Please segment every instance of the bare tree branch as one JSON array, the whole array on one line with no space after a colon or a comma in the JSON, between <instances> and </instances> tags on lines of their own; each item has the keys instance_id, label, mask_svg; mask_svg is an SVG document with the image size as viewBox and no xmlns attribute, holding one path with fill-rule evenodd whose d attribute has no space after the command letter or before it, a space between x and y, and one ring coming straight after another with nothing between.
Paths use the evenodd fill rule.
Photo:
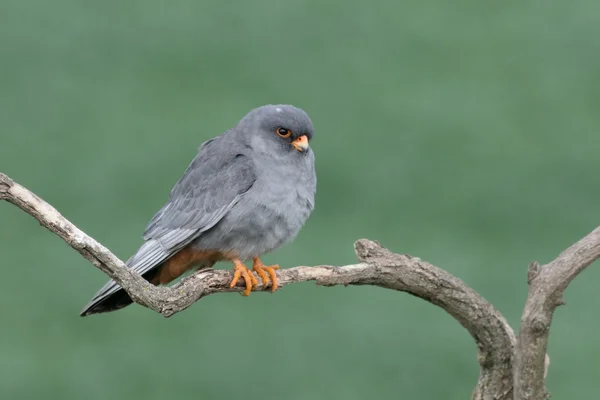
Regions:
<instances>
[{"instance_id":1,"label":"bare tree branch","mask_svg":"<svg viewBox=\"0 0 600 400\"><path fill-rule=\"evenodd\" d=\"M542 267L537 263L532 263L528 271L529 293L522 319L518 341L504 317L486 300L462 281L445 271L417 258L393 253L373 241L362 239L355 243L355 250L360 264L341 266L296 267L277 271L280 286L298 282L313 281L322 286L346 285L373 285L409 293L443 308L468 330L478 346L478 361L480 365L480 376L472 398L478 400L512 400L514 382L514 399L544 399L548 395L543 384L549 361L546 352L549 330L554 310L562 301L563 292L573 278L600 256L600 227L563 252L557 259ZM238 287L230 289L228 285L232 278L232 271L202 270L188 276L172 287L155 287L131 270L107 249L66 220L58 211L31 192L0 172L0 200L11 202L32 216L48 229L56 234L93 264L111 277L138 303L168 317L187 308L202 297L215 293L243 291L242 281Z\"/></svg>"},{"instance_id":2,"label":"bare tree branch","mask_svg":"<svg viewBox=\"0 0 600 400\"><path fill-rule=\"evenodd\" d=\"M313 281L322 286L347 285L374 285L413 294L443 308L468 330L478 345L478 359L481 369L478 383L473 395L473 399L510 399L512 390L511 374L513 352L515 341L514 333L502 315L480 295L460 280L447 272L417 258L392 253L375 242L364 239L355 242L355 251L361 263L339 267L332 266L298 267L277 271L280 286L298 282ZM56 234L93 264L111 277L138 303L168 317L185 309L201 298L214 293L240 291L244 287L228 288L233 272L221 270L202 270L188 276L172 287L155 287L131 270L107 249L65 219L57 210L28 190L0 172L0 198L17 206L32 216L48 229Z\"/></svg>"},{"instance_id":3,"label":"bare tree branch","mask_svg":"<svg viewBox=\"0 0 600 400\"><path fill-rule=\"evenodd\" d=\"M531 263L528 274L529 292L524 311L522 316L517 347L514 372L515 392L515 399L543 400L548 397L544 382L548 361L546 354L550 327L555 309L564 303L562 296L569 283L588 266L600 257L600 226L585 237L561 253L555 260L541 267L537 262Z\"/></svg>"}]
</instances>

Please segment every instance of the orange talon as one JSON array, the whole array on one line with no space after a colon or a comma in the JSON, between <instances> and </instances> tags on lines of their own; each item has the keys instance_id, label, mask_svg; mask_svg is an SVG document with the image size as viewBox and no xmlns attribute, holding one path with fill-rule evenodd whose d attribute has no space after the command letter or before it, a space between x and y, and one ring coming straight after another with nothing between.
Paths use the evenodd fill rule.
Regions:
<instances>
[{"instance_id":1,"label":"orange talon","mask_svg":"<svg viewBox=\"0 0 600 400\"><path fill-rule=\"evenodd\" d=\"M245 296L249 296L252 289L258 285L258 281L257 280L249 269L238 259L233 259L234 265L235 265L234 272L234 276L230 284L230 288L234 288L238 282L238 281L243 276L246 286L246 287L242 295Z\"/></svg>"},{"instance_id":2,"label":"orange talon","mask_svg":"<svg viewBox=\"0 0 600 400\"><path fill-rule=\"evenodd\" d=\"M278 280L275 271L281 268L277 265L269 266L265 266L257 256L253 260L253 270L257 272L263 283L263 287L265 290L269 283L271 283L271 292L275 292L278 288Z\"/></svg>"}]
</instances>

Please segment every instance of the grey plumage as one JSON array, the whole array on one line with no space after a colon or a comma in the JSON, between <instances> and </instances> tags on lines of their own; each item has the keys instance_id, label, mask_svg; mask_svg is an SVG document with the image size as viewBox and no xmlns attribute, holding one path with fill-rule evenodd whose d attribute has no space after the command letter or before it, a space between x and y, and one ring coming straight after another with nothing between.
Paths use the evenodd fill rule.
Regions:
<instances>
[{"instance_id":1,"label":"grey plumage","mask_svg":"<svg viewBox=\"0 0 600 400\"><path fill-rule=\"evenodd\" d=\"M311 120L304 111L289 105L269 105L252 110L232 129L202 144L197 155L171 191L167 202L150 221L143 236L145 242L127 262L128 266L150 281L164 262L186 246L199 250L216 250L226 253L233 253L243 261L269 252L292 240L303 225L313 209L316 184L313 151L309 148L303 152L294 150L292 141L303 134L310 140L314 134ZM101 289L81 312L81 316L119 309L131 303L131 299L112 279ZM281 137L275 133L280 126L292 132L289 138Z\"/></svg>"}]
</instances>

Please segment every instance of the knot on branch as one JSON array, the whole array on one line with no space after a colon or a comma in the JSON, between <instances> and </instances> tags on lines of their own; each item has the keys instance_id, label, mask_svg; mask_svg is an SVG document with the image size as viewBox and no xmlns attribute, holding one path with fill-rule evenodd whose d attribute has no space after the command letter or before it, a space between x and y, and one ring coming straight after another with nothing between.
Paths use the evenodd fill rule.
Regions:
<instances>
[{"instance_id":1,"label":"knot on branch","mask_svg":"<svg viewBox=\"0 0 600 400\"><path fill-rule=\"evenodd\" d=\"M13 182L9 177L2 173L0 173L0 199L4 199L7 198L7 194L9 189L13 186Z\"/></svg>"},{"instance_id":2,"label":"knot on branch","mask_svg":"<svg viewBox=\"0 0 600 400\"><path fill-rule=\"evenodd\" d=\"M533 333L537 335L543 334L549 331L550 326L551 322L551 318L541 313L531 313L528 316L523 318L521 322L521 329L526 330Z\"/></svg>"},{"instance_id":3,"label":"knot on branch","mask_svg":"<svg viewBox=\"0 0 600 400\"><path fill-rule=\"evenodd\" d=\"M366 239L358 239L354 244L354 249L358 259L362 262L372 263L379 259L388 257L390 253L388 250L381 246L379 242Z\"/></svg>"},{"instance_id":4,"label":"knot on branch","mask_svg":"<svg viewBox=\"0 0 600 400\"><path fill-rule=\"evenodd\" d=\"M529 264L529 265L527 277L527 283L530 284L539 274L541 270L541 265L536 260Z\"/></svg>"}]
</instances>

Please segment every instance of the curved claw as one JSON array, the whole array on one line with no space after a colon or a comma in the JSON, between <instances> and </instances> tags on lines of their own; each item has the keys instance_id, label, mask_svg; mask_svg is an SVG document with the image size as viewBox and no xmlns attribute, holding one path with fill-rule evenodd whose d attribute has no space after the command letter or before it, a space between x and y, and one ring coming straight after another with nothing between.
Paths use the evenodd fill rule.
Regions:
<instances>
[{"instance_id":1,"label":"curved claw","mask_svg":"<svg viewBox=\"0 0 600 400\"><path fill-rule=\"evenodd\" d=\"M271 285L271 292L275 292L278 288L278 280L275 271L279 269L279 265L265 266L258 257L254 257L253 270L258 274L261 279L263 283L263 288L266 289L270 282Z\"/></svg>"},{"instance_id":2,"label":"curved claw","mask_svg":"<svg viewBox=\"0 0 600 400\"><path fill-rule=\"evenodd\" d=\"M238 282L241 277L243 277L245 282L246 287L242 295L245 296L249 296L252 289L259 285L257 280L249 269L238 259L233 260L235 266L234 271L234 275L232 280L230 284L230 288L234 288Z\"/></svg>"}]
</instances>

